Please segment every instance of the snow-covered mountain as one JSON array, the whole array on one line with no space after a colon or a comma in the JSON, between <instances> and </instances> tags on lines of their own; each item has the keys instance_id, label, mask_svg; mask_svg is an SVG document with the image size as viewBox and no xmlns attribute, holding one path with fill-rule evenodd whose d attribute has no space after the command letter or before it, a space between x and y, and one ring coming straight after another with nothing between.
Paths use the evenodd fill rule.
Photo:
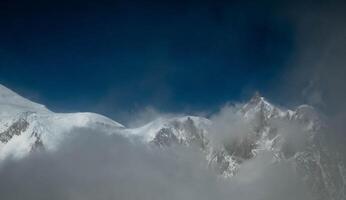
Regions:
<instances>
[{"instance_id":1,"label":"snow-covered mountain","mask_svg":"<svg viewBox=\"0 0 346 200\"><path fill-rule=\"evenodd\" d=\"M273 156L272 162L290 162L302 179L310 189L315 199L324 199L337 200L346 199L346 170L345 163L337 152L332 151L324 142L325 134L323 130L327 126L320 115L313 107L306 105L300 106L294 110L280 108L271 104L257 93L248 103L241 104L234 114L242 123L246 123L249 128L246 133L232 135L215 142L214 120L195 116L186 116L166 118L159 118L143 126L135 128L128 128L104 116L93 113L55 113L49 110L44 106L30 101L20 96L6 87L0 85L0 159L10 156L20 158L35 150L43 148L47 150L54 150L59 148L59 144L68 138L74 128L85 128L96 129L109 134L115 133L130 137L140 138L144 143L164 148L174 145L192 146L201 150L205 155L209 167L223 177L229 177L236 176L243 163L254 158L263 151L271 152ZM229 130L230 134L235 131Z\"/></svg>"},{"instance_id":2,"label":"snow-covered mountain","mask_svg":"<svg viewBox=\"0 0 346 200\"><path fill-rule=\"evenodd\" d=\"M62 141L73 128L90 128L101 129L106 131L110 131L124 128L124 126L108 118L98 114L92 113L55 113L49 110L44 106L33 102L22 97L4 86L0 85L0 159L9 156L17 157L19 158L38 148L55 149L61 140Z\"/></svg>"}]
</instances>

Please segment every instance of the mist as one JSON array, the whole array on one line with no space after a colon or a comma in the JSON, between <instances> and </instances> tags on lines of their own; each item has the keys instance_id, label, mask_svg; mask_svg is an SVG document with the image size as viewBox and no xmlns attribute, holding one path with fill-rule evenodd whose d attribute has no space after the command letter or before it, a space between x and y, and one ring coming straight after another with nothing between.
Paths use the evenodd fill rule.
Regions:
<instances>
[{"instance_id":1,"label":"mist","mask_svg":"<svg viewBox=\"0 0 346 200\"><path fill-rule=\"evenodd\" d=\"M119 135L110 135L86 129L77 129L72 132L74 136L60 146L59 150L53 152L45 151L38 151L22 159L8 159L0 164L0 192L5 200L18 199L36 200L43 199L65 199L69 200L88 199L117 199L121 200L140 199L147 200L162 199L172 200L233 199L241 200L256 199L270 200L279 199L307 199L298 183L291 168L284 165L269 165L270 156L264 159L267 155L260 156L256 159L249 161L236 177L230 180L220 177L206 167L207 163L201 152L191 147L172 147L164 149L146 145L136 140L129 140Z\"/></svg>"},{"instance_id":2,"label":"mist","mask_svg":"<svg viewBox=\"0 0 346 200\"><path fill-rule=\"evenodd\" d=\"M272 89L276 92L274 96L282 102L293 105L308 104L312 106L322 114L324 115L327 126L324 131L327 135L325 139L329 146L339 152L344 154L346 150L344 147L345 141L346 100L346 36L346 30L345 26L346 22L345 5L345 1L319 1L294 3L284 9L284 11L291 20L295 28L295 43L294 54L287 63L287 68L280 77L279 84Z\"/></svg>"}]
</instances>

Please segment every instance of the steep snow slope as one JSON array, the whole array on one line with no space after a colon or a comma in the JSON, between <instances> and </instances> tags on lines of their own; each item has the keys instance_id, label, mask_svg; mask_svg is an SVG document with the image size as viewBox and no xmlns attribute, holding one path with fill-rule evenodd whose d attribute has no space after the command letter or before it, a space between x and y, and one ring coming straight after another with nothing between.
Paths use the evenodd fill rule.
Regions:
<instances>
[{"instance_id":1,"label":"steep snow slope","mask_svg":"<svg viewBox=\"0 0 346 200\"><path fill-rule=\"evenodd\" d=\"M11 90L0 84L0 116L12 116L20 113L24 111L29 112L33 112L48 113L50 112L45 106L35 103L20 96Z\"/></svg>"},{"instance_id":2,"label":"steep snow slope","mask_svg":"<svg viewBox=\"0 0 346 200\"><path fill-rule=\"evenodd\" d=\"M125 128L122 125L104 116L93 113L55 113L49 110L44 106L33 102L22 97L4 86L0 85L0 158L11 156L20 157L25 155L31 151L40 148L52 149L56 148L60 141L74 128L94 128L101 129L108 132L118 129Z\"/></svg>"}]
</instances>

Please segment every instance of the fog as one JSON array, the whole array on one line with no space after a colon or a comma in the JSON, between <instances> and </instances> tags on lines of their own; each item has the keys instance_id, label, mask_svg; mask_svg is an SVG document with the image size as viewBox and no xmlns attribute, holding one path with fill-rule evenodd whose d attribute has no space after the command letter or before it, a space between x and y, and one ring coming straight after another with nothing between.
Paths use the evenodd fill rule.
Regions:
<instances>
[{"instance_id":1,"label":"fog","mask_svg":"<svg viewBox=\"0 0 346 200\"><path fill-rule=\"evenodd\" d=\"M234 106L228 104L221 108L219 112L211 116L210 120L212 121L212 125L210 129L210 135L212 138L212 142L215 142L217 146L218 145L223 145L224 141L230 141L237 138L245 136L253 131L252 124L249 124L251 123L242 119L242 117L236 112L239 110L238 106Z\"/></svg>"},{"instance_id":2,"label":"fog","mask_svg":"<svg viewBox=\"0 0 346 200\"><path fill-rule=\"evenodd\" d=\"M71 134L76 135L61 145L58 151L50 152L46 151L36 152L20 160L9 159L1 163L0 172L0 189L1 197L6 200L17 199L37 200L42 199L64 199L68 200L91 199L115 199L120 200L141 199L145 200L164 199L170 200L235 199L239 200L252 199L264 200L277 199L306 199L289 165L270 164L270 155L261 155L256 159L249 161L234 179L225 179L218 176L206 167L207 163L200 151L182 146L163 149L143 144L134 140L130 141L117 134L109 135L85 129L76 129Z\"/></svg>"},{"instance_id":3,"label":"fog","mask_svg":"<svg viewBox=\"0 0 346 200\"><path fill-rule=\"evenodd\" d=\"M324 115L328 125L326 131L328 141L330 146L337 149L338 152L346 152L344 145L346 141L345 133L346 107L346 42L346 16L345 9L346 5L345 1L312 1L310 2L294 3L284 9L294 25L295 29L295 43L294 54L287 64L287 69L280 78L279 83L275 88L276 97L287 104L292 103L296 105L305 103L313 106Z\"/></svg>"}]
</instances>

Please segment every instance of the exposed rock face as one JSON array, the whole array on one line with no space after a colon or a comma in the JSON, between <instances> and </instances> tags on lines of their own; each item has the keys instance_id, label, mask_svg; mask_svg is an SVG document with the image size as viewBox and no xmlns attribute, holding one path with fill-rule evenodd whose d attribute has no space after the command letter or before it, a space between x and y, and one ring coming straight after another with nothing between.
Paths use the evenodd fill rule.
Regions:
<instances>
[{"instance_id":1,"label":"exposed rock face","mask_svg":"<svg viewBox=\"0 0 346 200\"><path fill-rule=\"evenodd\" d=\"M155 137L152 141L155 145L162 146L171 146L173 144L178 144L178 139L173 133L171 129L167 128L163 128L161 129L160 129L158 133L157 133Z\"/></svg>"},{"instance_id":2,"label":"exposed rock face","mask_svg":"<svg viewBox=\"0 0 346 200\"><path fill-rule=\"evenodd\" d=\"M205 136L205 133L208 131L204 128L198 127L196 120L199 120L199 118L193 117L186 117L182 118L171 119L161 123L151 142L152 143L162 147L169 146L173 144L178 144L190 146L192 145L204 150L209 141ZM200 123L206 123L204 122L197 122ZM205 121L207 120L202 120Z\"/></svg>"},{"instance_id":3,"label":"exposed rock face","mask_svg":"<svg viewBox=\"0 0 346 200\"><path fill-rule=\"evenodd\" d=\"M33 138L34 136L35 140L35 141L31 147L31 151L39 151L44 150L44 145L40 136L37 132L33 132L32 135Z\"/></svg>"},{"instance_id":4,"label":"exposed rock face","mask_svg":"<svg viewBox=\"0 0 346 200\"><path fill-rule=\"evenodd\" d=\"M4 144L8 143L14 136L19 136L27 131L32 131L31 138L33 138L33 143L31 146L31 151L34 151L44 149L44 145L42 141L38 132L32 130L28 130L30 125L28 121L28 117L33 113L30 112L25 112L21 114L20 114L18 118L18 119L13 120L14 122L4 131L0 133L0 142Z\"/></svg>"},{"instance_id":5,"label":"exposed rock face","mask_svg":"<svg viewBox=\"0 0 346 200\"><path fill-rule=\"evenodd\" d=\"M28 128L29 124L26 120L21 118L22 119L20 119L12 124L11 125L8 129L1 133L0 134L0 140L2 143L6 143L15 135L19 135L23 132Z\"/></svg>"}]
</instances>

